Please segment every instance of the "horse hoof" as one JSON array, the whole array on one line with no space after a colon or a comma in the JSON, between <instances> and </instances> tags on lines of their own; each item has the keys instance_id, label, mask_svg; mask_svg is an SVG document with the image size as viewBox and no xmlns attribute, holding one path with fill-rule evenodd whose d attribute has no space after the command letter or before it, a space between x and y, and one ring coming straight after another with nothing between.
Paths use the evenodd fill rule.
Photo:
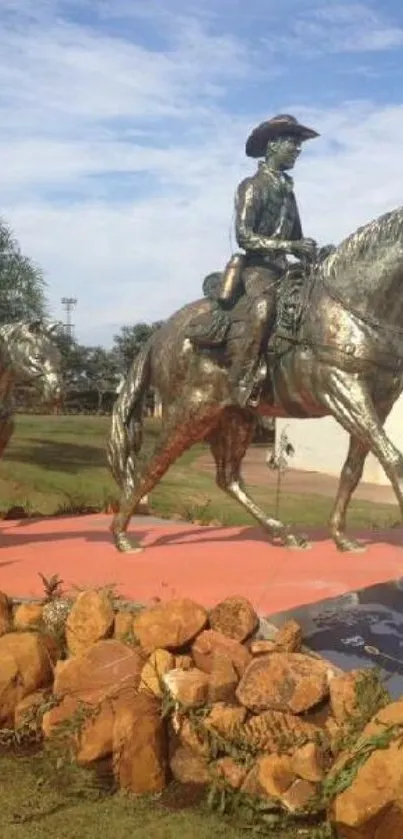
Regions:
<instances>
[{"instance_id":1,"label":"horse hoof","mask_svg":"<svg viewBox=\"0 0 403 839\"><path fill-rule=\"evenodd\" d=\"M284 546L291 549L302 550L308 550L311 546L307 539L303 536L299 536L295 534L287 534L284 539Z\"/></svg>"},{"instance_id":2,"label":"horse hoof","mask_svg":"<svg viewBox=\"0 0 403 839\"><path fill-rule=\"evenodd\" d=\"M344 537L338 537L335 541L337 548L340 552L360 553L364 553L366 551L366 547L355 540Z\"/></svg>"},{"instance_id":3,"label":"horse hoof","mask_svg":"<svg viewBox=\"0 0 403 839\"><path fill-rule=\"evenodd\" d=\"M114 543L117 550L121 553L128 553L133 554L142 552L143 548L139 545L135 543L132 543L130 539L124 534L118 534L114 536Z\"/></svg>"}]
</instances>

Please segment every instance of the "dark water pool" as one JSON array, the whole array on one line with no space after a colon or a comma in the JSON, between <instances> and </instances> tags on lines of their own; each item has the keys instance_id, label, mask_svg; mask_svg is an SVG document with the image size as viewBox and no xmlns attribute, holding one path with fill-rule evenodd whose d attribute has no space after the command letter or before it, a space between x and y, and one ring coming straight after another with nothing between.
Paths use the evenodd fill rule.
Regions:
<instances>
[{"instance_id":1,"label":"dark water pool","mask_svg":"<svg viewBox=\"0 0 403 839\"><path fill-rule=\"evenodd\" d=\"M386 686L394 699L403 697L403 579L371 586L343 596L298 608L286 613L272 615L268 619L277 626L281 626L288 618L294 618L303 627L305 644L345 671L349 671L358 667L378 667L386 681Z\"/></svg>"}]
</instances>

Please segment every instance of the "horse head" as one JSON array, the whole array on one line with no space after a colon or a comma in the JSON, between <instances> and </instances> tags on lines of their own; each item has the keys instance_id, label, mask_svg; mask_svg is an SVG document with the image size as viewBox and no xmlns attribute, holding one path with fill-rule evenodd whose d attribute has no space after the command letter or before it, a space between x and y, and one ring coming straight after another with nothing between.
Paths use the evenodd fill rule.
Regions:
<instances>
[{"instance_id":1,"label":"horse head","mask_svg":"<svg viewBox=\"0 0 403 839\"><path fill-rule=\"evenodd\" d=\"M4 360L13 378L31 382L41 393L46 402L56 403L61 399L62 391L61 354L54 340L54 334L60 328L60 324L39 320L21 321L15 324L10 324L0 328L0 334Z\"/></svg>"}]
</instances>

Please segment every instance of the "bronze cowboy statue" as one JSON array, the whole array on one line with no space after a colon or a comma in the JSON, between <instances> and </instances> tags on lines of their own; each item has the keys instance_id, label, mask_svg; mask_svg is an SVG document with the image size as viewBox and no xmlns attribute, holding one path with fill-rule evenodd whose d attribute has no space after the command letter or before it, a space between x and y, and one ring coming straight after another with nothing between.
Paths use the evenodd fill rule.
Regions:
<instances>
[{"instance_id":1,"label":"bronze cowboy statue","mask_svg":"<svg viewBox=\"0 0 403 839\"><path fill-rule=\"evenodd\" d=\"M232 255L223 275L211 274L204 281L204 294L215 302L211 314L199 316L191 326L189 336L197 347L211 347L220 345L225 339L231 319L223 313L230 311L241 295L246 295L246 327L241 340L232 342L234 346L229 358L230 379L237 402L241 407L256 406L259 394L259 383L265 378L265 364L261 356L262 344L266 342L275 323L277 286L289 268L288 256L293 256L305 263L313 262L318 254L316 242L309 238L304 238L292 179L289 173L299 156L303 142L319 136L318 132L299 123L295 117L284 114L262 123L252 131L246 142L246 156L257 159L262 158L255 174L243 180L238 187L235 200L235 227L237 243L244 252Z\"/></svg>"},{"instance_id":2,"label":"bronze cowboy statue","mask_svg":"<svg viewBox=\"0 0 403 839\"><path fill-rule=\"evenodd\" d=\"M132 515L143 497L153 491L173 463L195 443L208 444L215 463L217 485L256 519L273 544L305 548L307 539L257 504L242 481L242 463L260 417L286 417L304 419L332 416L349 435L349 445L329 523L333 540L341 551L361 550L363 546L347 534L346 517L351 498L361 478L367 454L374 455L392 484L403 519L403 456L385 432L384 423L403 388L403 206L386 213L352 233L334 249L317 250L314 242L303 237L289 170L293 167L304 141L318 133L299 124L295 118L283 114L261 125L250 134L245 153L262 161L256 174L239 184L236 201L236 233L242 253L234 255L224 273L204 279L204 298L189 302L169 317L137 354L114 405L108 441L108 463L120 490L120 503L111 526L114 542L120 552L137 552L143 545L129 537L128 530ZM161 425L152 447L143 442L144 411L150 389L157 389L163 406ZM263 367L267 366L264 383L261 378Z\"/></svg>"}]
</instances>

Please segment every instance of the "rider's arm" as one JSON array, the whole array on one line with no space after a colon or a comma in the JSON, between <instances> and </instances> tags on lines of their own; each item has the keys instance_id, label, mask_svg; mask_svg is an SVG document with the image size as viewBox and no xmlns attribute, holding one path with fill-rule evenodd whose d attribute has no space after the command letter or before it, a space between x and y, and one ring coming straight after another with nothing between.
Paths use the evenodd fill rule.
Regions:
<instances>
[{"instance_id":1,"label":"rider's arm","mask_svg":"<svg viewBox=\"0 0 403 839\"><path fill-rule=\"evenodd\" d=\"M261 235L256 232L257 224L260 213L261 203L261 198L259 186L253 179L247 179L239 185L236 195L235 204L236 219L235 222L235 230L237 242L240 247L247 251L266 252L283 250L288 251L290 246L290 242L275 238L271 238Z\"/></svg>"}]
</instances>

